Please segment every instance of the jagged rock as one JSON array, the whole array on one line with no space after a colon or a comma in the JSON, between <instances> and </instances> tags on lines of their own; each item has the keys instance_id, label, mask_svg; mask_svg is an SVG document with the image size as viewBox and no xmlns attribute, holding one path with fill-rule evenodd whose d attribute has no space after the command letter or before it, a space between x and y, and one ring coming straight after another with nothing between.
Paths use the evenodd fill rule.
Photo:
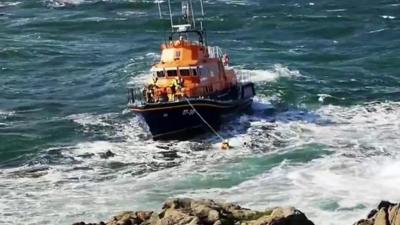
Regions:
<instances>
[{"instance_id":1,"label":"jagged rock","mask_svg":"<svg viewBox=\"0 0 400 225\"><path fill-rule=\"evenodd\" d=\"M153 213L154 212L148 211L141 211L137 212L127 211L129 212L124 212L114 217L112 223L107 223L107 225L132 225L141 224L146 221L150 219Z\"/></svg>"},{"instance_id":2,"label":"jagged rock","mask_svg":"<svg viewBox=\"0 0 400 225\"><path fill-rule=\"evenodd\" d=\"M378 212L375 217L374 224L375 225L389 225L387 219L387 211L386 213L387 208L383 208L383 206Z\"/></svg>"},{"instance_id":3,"label":"jagged rock","mask_svg":"<svg viewBox=\"0 0 400 225\"><path fill-rule=\"evenodd\" d=\"M306 225L315 225L309 220L308 220L304 214L294 208L276 208L272 210L271 214L262 216L256 220L251 221L246 223L242 223L242 225L293 225L297 224Z\"/></svg>"},{"instance_id":4,"label":"jagged rock","mask_svg":"<svg viewBox=\"0 0 400 225\"><path fill-rule=\"evenodd\" d=\"M378 210L383 209L381 208L388 209L390 207L394 206L395 204L392 203L388 201L381 201L378 206L377 208Z\"/></svg>"},{"instance_id":5,"label":"jagged rock","mask_svg":"<svg viewBox=\"0 0 400 225\"><path fill-rule=\"evenodd\" d=\"M381 201L377 208L373 210L368 214L367 219L363 219L355 223L354 225L400 225L400 204L397 204L391 203L387 201Z\"/></svg>"},{"instance_id":6,"label":"jagged rock","mask_svg":"<svg viewBox=\"0 0 400 225\"><path fill-rule=\"evenodd\" d=\"M120 213L119 215L113 217L106 225L315 225L308 220L304 214L294 208L276 208L272 210L260 211L256 211L240 207L241 206L229 203L219 203L212 200L195 200L186 198L180 199L173 199L165 202L160 213L147 212L143 211L135 212L129 211ZM74 224L75 225L87 225L83 222Z\"/></svg>"},{"instance_id":7,"label":"jagged rock","mask_svg":"<svg viewBox=\"0 0 400 225\"><path fill-rule=\"evenodd\" d=\"M371 220L367 220L363 219L354 224L355 225L373 225L373 222Z\"/></svg>"},{"instance_id":8,"label":"jagged rock","mask_svg":"<svg viewBox=\"0 0 400 225\"><path fill-rule=\"evenodd\" d=\"M379 210L374 209L373 210L372 209L368 215L367 214L367 219L370 219L374 217L378 211Z\"/></svg>"},{"instance_id":9,"label":"jagged rock","mask_svg":"<svg viewBox=\"0 0 400 225\"><path fill-rule=\"evenodd\" d=\"M391 225L400 225L400 206L399 204L394 206L390 209L389 214L389 221Z\"/></svg>"}]
</instances>

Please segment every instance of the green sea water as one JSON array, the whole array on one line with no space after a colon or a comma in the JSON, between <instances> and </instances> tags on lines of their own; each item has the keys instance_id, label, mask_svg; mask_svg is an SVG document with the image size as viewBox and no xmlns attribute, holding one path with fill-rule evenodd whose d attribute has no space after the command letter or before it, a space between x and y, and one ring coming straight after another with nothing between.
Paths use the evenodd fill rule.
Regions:
<instances>
[{"instance_id":1,"label":"green sea water","mask_svg":"<svg viewBox=\"0 0 400 225\"><path fill-rule=\"evenodd\" d=\"M243 114L223 125L221 135L230 139L234 149L220 152L218 139L209 133L186 141L153 141L143 128L142 122L126 110L128 86L143 83L151 65L159 59L160 44L165 40L169 22L165 3L161 4L165 17L160 21L157 4L153 1L137 0L0 0L0 224L68 224L82 220L90 222L105 220L118 211L144 209L158 210L165 199L173 197L213 198L233 202L256 209L292 205L297 207L318 225L348 225L362 217L382 199L399 201L400 167L400 0L374 1L292 0L205 0L208 44L222 47L229 55L232 66L238 71L250 74L256 85L257 96L254 101L252 114ZM114 152L114 157L103 157L106 151Z\"/></svg>"}]
</instances>

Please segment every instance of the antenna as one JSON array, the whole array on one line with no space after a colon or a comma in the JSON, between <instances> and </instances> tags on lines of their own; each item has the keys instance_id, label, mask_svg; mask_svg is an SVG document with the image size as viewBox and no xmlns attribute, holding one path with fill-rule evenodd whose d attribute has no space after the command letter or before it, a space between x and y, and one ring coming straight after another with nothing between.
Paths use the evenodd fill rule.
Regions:
<instances>
[{"instance_id":1,"label":"antenna","mask_svg":"<svg viewBox=\"0 0 400 225\"><path fill-rule=\"evenodd\" d=\"M171 28L173 32L173 15L171 9L171 4L170 0L168 0L169 11L170 15L170 18Z\"/></svg>"},{"instance_id":2,"label":"antenna","mask_svg":"<svg viewBox=\"0 0 400 225\"><path fill-rule=\"evenodd\" d=\"M201 9L201 17L196 18L196 16L194 12L194 5L193 0L181 0L182 19L179 20L174 22L174 16L172 6L172 0L167 0L170 20L171 30L172 32L176 31L180 32L184 32L189 30L196 29L196 25L200 25L200 27L199 31L205 33L204 28L204 19L205 15L204 6L204 0L198 0L200 1ZM166 1L160 0L155 0L156 3L158 3L158 8L160 16L160 19L162 19L161 3ZM197 23L196 19L201 23L199 24L195 24ZM175 22L177 23L175 26Z\"/></svg>"},{"instance_id":3,"label":"antenna","mask_svg":"<svg viewBox=\"0 0 400 225\"><path fill-rule=\"evenodd\" d=\"M194 29L196 27L195 20L195 16L193 11L193 7L192 0L189 0L189 5L191 12L193 27Z\"/></svg>"},{"instance_id":4,"label":"antenna","mask_svg":"<svg viewBox=\"0 0 400 225\"><path fill-rule=\"evenodd\" d=\"M158 7L160 19L162 19L162 15L161 6L161 1L159 0L157 1L156 1L158 5Z\"/></svg>"},{"instance_id":5,"label":"antenna","mask_svg":"<svg viewBox=\"0 0 400 225\"><path fill-rule=\"evenodd\" d=\"M203 4L203 0L200 0L201 10L202 17L200 21L201 30L203 30L203 20L205 15L204 10Z\"/></svg>"}]
</instances>

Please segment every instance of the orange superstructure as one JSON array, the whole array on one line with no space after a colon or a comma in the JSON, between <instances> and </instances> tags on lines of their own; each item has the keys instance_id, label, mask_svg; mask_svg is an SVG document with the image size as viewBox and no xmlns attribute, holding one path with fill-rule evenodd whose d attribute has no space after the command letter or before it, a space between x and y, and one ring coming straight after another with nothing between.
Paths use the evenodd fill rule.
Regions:
<instances>
[{"instance_id":1,"label":"orange superstructure","mask_svg":"<svg viewBox=\"0 0 400 225\"><path fill-rule=\"evenodd\" d=\"M228 68L223 61L224 55L220 53L219 49L215 47L209 47L198 41L192 41L188 40L183 36L179 36L178 40L171 40L167 43L161 45L161 57L160 62L152 66L153 78L149 86L152 89L148 90L153 96L153 101L175 101L183 96L188 97L195 97L208 96L228 89L236 85L237 80L233 70ZM167 95L168 99L162 97Z\"/></svg>"}]
</instances>

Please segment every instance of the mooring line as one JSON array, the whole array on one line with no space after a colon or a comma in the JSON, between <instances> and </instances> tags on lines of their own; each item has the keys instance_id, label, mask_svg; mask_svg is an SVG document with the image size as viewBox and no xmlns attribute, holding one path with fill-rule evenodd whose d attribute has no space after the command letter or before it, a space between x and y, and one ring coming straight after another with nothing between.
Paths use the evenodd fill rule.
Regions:
<instances>
[{"instance_id":1,"label":"mooring line","mask_svg":"<svg viewBox=\"0 0 400 225\"><path fill-rule=\"evenodd\" d=\"M216 136L220 138L222 142L226 142L226 140L211 126L202 116L197 110L191 103L188 98L185 97L185 99L189 105L199 117L210 129Z\"/></svg>"}]
</instances>

